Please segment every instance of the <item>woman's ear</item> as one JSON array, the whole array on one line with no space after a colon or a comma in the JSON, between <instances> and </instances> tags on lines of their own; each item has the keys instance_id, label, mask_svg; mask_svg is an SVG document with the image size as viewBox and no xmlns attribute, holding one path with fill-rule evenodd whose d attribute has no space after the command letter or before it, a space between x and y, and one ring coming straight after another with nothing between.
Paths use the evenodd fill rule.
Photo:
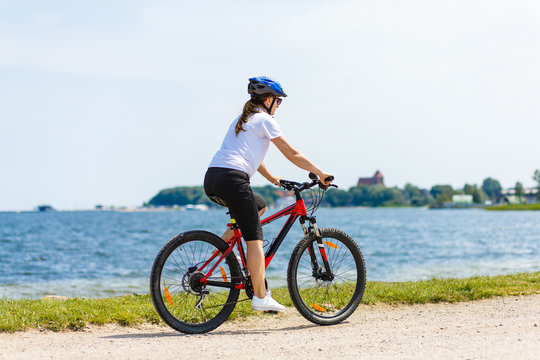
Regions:
<instances>
[{"instance_id":1,"label":"woman's ear","mask_svg":"<svg viewBox=\"0 0 540 360\"><path fill-rule=\"evenodd\" d=\"M267 97L265 98L264 98L263 102L266 107L269 108L272 102L272 97Z\"/></svg>"}]
</instances>

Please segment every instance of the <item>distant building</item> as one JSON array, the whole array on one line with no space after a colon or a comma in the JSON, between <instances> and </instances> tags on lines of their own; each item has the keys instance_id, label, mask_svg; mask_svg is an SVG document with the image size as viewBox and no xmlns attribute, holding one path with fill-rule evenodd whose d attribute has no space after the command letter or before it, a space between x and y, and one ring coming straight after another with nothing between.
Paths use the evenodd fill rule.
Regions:
<instances>
[{"instance_id":1,"label":"distant building","mask_svg":"<svg viewBox=\"0 0 540 360\"><path fill-rule=\"evenodd\" d=\"M503 198L503 204L509 204L507 205L513 204L511 205L518 204L526 204L527 202L526 198L522 196L512 195L508 195Z\"/></svg>"},{"instance_id":2,"label":"distant building","mask_svg":"<svg viewBox=\"0 0 540 360\"><path fill-rule=\"evenodd\" d=\"M496 199L496 203L503 204L526 203L534 203L538 202L536 195L538 191L538 188L527 188L523 189L524 191L524 196L520 197L516 195L515 187L508 189L503 189L500 194L498 198Z\"/></svg>"},{"instance_id":3,"label":"distant building","mask_svg":"<svg viewBox=\"0 0 540 360\"><path fill-rule=\"evenodd\" d=\"M373 176L368 178L359 178L357 185L359 186L362 185L384 185L383 180L383 176L382 174L378 169Z\"/></svg>"},{"instance_id":4,"label":"distant building","mask_svg":"<svg viewBox=\"0 0 540 360\"><path fill-rule=\"evenodd\" d=\"M472 205L473 203L473 195L462 195L458 194L456 195L452 195L452 203L456 205Z\"/></svg>"}]
</instances>

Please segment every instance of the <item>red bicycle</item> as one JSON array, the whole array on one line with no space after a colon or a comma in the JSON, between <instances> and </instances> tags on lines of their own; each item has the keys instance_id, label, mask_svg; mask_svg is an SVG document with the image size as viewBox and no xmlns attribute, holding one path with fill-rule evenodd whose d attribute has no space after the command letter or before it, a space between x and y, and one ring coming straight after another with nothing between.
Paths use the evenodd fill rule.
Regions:
<instances>
[{"instance_id":1,"label":"red bicycle","mask_svg":"<svg viewBox=\"0 0 540 360\"><path fill-rule=\"evenodd\" d=\"M150 290L154 306L161 318L171 327L181 332L193 334L211 331L225 322L235 308L242 288L250 300L253 296L253 290L247 266L241 233L233 218L228 226L234 230L234 236L227 242L215 234L200 230L184 232L171 239L160 251L155 259L151 273ZM267 267L294 223L299 220L305 235L294 248L288 265L287 276L288 289L294 305L305 318L316 324L329 325L341 322L353 313L362 299L366 282L365 263L361 252L355 241L347 234L334 228L317 228L315 213L328 187L323 185L314 174L310 174L311 181L302 183L282 180L281 185L284 190L293 191L297 202L260 221L264 225L285 216L290 216L277 237L273 240L265 254L265 263ZM301 194L305 190L310 200L307 207Z\"/></svg>"}]
</instances>

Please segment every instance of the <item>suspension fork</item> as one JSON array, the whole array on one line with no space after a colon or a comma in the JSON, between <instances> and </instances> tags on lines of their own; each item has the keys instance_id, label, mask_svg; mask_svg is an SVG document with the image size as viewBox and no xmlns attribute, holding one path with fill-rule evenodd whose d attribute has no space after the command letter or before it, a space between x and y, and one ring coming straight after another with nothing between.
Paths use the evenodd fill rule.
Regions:
<instances>
[{"instance_id":1,"label":"suspension fork","mask_svg":"<svg viewBox=\"0 0 540 360\"><path fill-rule=\"evenodd\" d=\"M327 279L333 279L333 275L329 263L322 237L316 223L316 218L317 217L313 216L308 219L310 223L309 228L309 233L311 233L315 236L321 256L326 273ZM313 269L314 273L319 271L319 266L315 254L314 243L310 243L308 249L310 256L312 264ZM306 227L302 224L304 228Z\"/></svg>"},{"instance_id":2,"label":"suspension fork","mask_svg":"<svg viewBox=\"0 0 540 360\"><path fill-rule=\"evenodd\" d=\"M319 272L319 267L317 259L315 255L315 250L313 244L314 243L310 243L307 248L310 258L313 272L314 276ZM301 216L299 220L303 230L304 236L307 236L313 229L311 225L310 224L309 230L306 226L305 223L307 219L310 219L306 216Z\"/></svg>"}]
</instances>

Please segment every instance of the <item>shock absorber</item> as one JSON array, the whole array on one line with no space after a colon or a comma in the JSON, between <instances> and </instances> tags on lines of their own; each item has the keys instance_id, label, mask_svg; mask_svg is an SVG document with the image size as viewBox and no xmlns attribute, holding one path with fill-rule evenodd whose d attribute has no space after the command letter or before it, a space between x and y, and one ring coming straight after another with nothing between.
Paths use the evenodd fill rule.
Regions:
<instances>
[{"instance_id":1,"label":"shock absorber","mask_svg":"<svg viewBox=\"0 0 540 360\"><path fill-rule=\"evenodd\" d=\"M306 217L307 216L301 216L299 220L300 223L302 227L304 235L305 237L308 233L308 230L305 225Z\"/></svg>"},{"instance_id":2,"label":"shock absorber","mask_svg":"<svg viewBox=\"0 0 540 360\"><path fill-rule=\"evenodd\" d=\"M313 216L309 218L310 224L310 230L311 232L312 230L316 237L318 242L320 242L321 238L321 236L317 226L316 220L316 216Z\"/></svg>"},{"instance_id":3,"label":"shock absorber","mask_svg":"<svg viewBox=\"0 0 540 360\"><path fill-rule=\"evenodd\" d=\"M312 230L317 242L321 256L323 259L324 266L326 273L324 276L324 280L333 280L333 275L331 270L324 243L316 222L316 218L317 217L313 216L309 218L310 224L310 230Z\"/></svg>"}]
</instances>

